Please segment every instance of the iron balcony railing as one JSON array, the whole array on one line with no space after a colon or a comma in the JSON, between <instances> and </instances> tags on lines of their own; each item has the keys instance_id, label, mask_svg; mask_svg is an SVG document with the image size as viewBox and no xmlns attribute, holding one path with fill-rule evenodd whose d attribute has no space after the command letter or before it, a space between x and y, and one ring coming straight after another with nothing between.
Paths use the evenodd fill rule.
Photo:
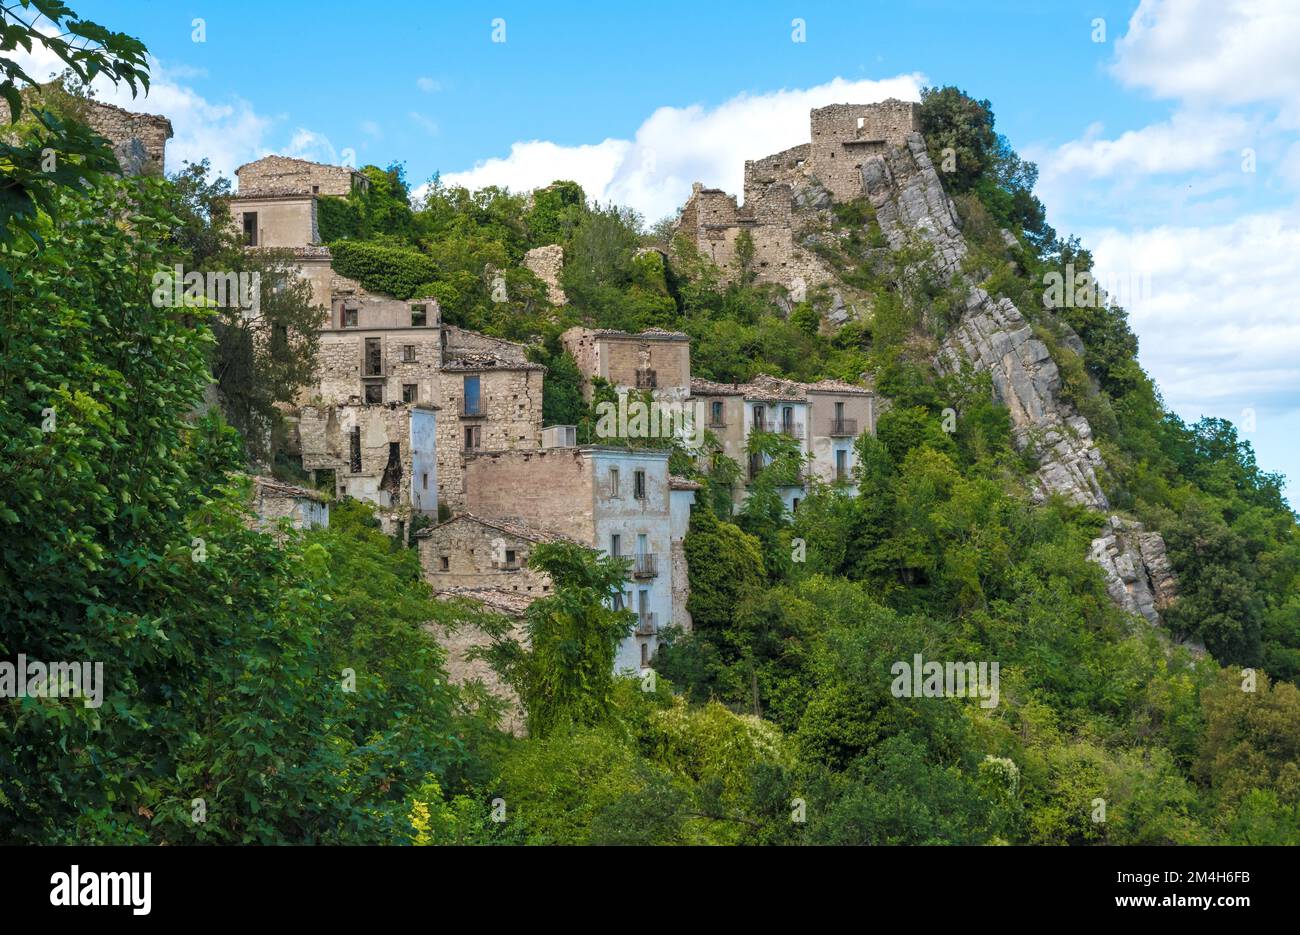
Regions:
<instances>
[{"instance_id":1,"label":"iron balcony railing","mask_svg":"<svg viewBox=\"0 0 1300 935\"><path fill-rule=\"evenodd\" d=\"M779 421L755 422L753 426L754 430L770 433L782 434L795 439L802 439L804 435L804 428L803 423Z\"/></svg>"},{"instance_id":2,"label":"iron balcony railing","mask_svg":"<svg viewBox=\"0 0 1300 935\"><path fill-rule=\"evenodd\" d=\"M830 435L839 437L854 436L858 435L858 423L857 419L849 418L840 418L832 421Z\"/></svg>"},{"instance_id":3,"label":"iron balcony railing","mask_svg":"<svg viewBox=\"0 0 1300 935\"><path fill-rule=\"evenodd\" d=\"M657 634L656 614L651 612L642 612L638 614L635 632L637 636L649 636Z\"/></svg>"},{"instance_id":4,"label":"iron balcony railing","mask_svg":"<svg viewBox=\"0 0 1300 935\"><path fill-rule=\"evenodd\" d=\"M637 578L651 578L657 576L657 555L653 553L639 553L634 556L633 569L633 576Z\"/></svg>"}]
</instances>

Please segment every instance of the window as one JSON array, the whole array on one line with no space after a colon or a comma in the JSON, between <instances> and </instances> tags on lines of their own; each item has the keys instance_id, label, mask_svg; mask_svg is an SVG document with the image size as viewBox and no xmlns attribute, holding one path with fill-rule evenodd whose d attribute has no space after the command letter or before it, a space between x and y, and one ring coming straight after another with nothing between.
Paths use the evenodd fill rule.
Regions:
<instances>
[{"instance_id":1,"label":"window","mask_svg":"<svg viewBox=\"0 0 1300 935\"><path fill-rule=\"evenodd\" d=\"M624 595L620 592L616 592L613 596L613 610L623 610L625 605L624 599Z\"/></svg>"},{"instance_id":2,"label":"window","mask_svg":"<svg viewBox=\"0 0 1300 935\"><path fill-rule=\"evenodd\" d=\"M356 328L358 325L358 310L355 308L348 308L344 307L341 312L341 328Z\"/></svg>"},{"instance_id":3,"label":"window","mask_svg":"<svg viewBox=\"0 0 1300 935\"><path fill-rule=\"evenodd\" d=\"M648 550L648 545L647 536L644 534L638 534L636 546L638 556L644 556Z\"/></svg>"},{"instance_id":4,"label":"window","mask_svg":"<svg viewBox=\"0 0 1300 935\"><path fill-rule=\"evenodd\" d=\"M403 362L408 363L416 362L415 345L403 345Z\"/></svg>"},{"instance_id":5,"label":"window","mask_svg":"<svg viewBox=\"0 0 1300 935\"><path fill-rule=\"evenodd\" d=\"M616 498L620 496L620 485L619 470L616 466L609 468L609 485L608 496L612 498Z\"/></svg>"},{"instance_id":6,"label":"window","mask_svg":"<svg viewBox=\"0 0 1300 935\"><path fill-rule=\"evenodd\" d=\"M648 641L640 643L641 663L643 667L649 665L649 646Z\"/></svg>"},{"instance_id":7,"label":"window","mask_svg":"<svg viewBox=\"0 0 1300 935\"><path fill-rule=\"evenodd\" d=\"M834 403L834 419L837 424L842 423L844 418L844 404L841 400Z\"/></svg>"},{"instance_id":8,"label":"window","mask_svg":"<svg viewBox=\"0 0 1300 935\"><path fill-rule=\"evenodd\" d=\"M366 404L383 404L383 383L369 383L364 388L364 399Z\"/></svg>"},{"instance_id":9,"label":"window","mask_svg":"<svg viewBox=\"0 0 1300 935\"><path fill-rule=\"evenodd\" d=\"M637 470L634 474L634 497L641 500L647 499L646 476L644 470Z\"/></svg>"},{"instance_id":10,"label":"window","mask_svg":"<svg viewBox=\"0 0 1300 935\"><path fill-rule=\"evenodd\" d=\"M466 451L480 448L480 426L474 425L464 427L464 432L465 446Z\"/></svg>"},{"instance_id":11,"label":"window","mask_svg":"<svg viewBox=\"0 0 1300 935\"><path fill-rule=\"evenodd\" d=\"M445 556L440 556L440 571L449 571L449 556Z\"/></svg>"},{"instance_id":12,"label":"window","mask_svg":"<svg viewBox=\"0 0 1300 935\"><path fill-rule=\"evenodd\" d=\"M509 549L505 551L505 562L506 566L511 567L516 564L516 551Z\"/></svg>"},{"instance_id":13,"label":"window","mask_svg":"<svg viewBox=\"0 0 1300 935\"><path fill-rule=\"evenodd\" d=\"M610 555L613 557L619 557L621 550L621 536L618 534L612 534L610 538Z\"/></svg>"},{"instance_id":14,"label":"window","mask_svg":"<svg viewBox=\"0 0 1300 935\"><path fill-rule=\"evenodd\" d=\"M271 352L273 356L282 357L288 352L288 326L284 324L275 324L273 327L271 343Z\"/></svg>"},{"instance_id":15,"label":"window","mask_svg":"<svg viewBox=\"0 0 1300 935\"><path fill-rule=\"evenodd\" d=\"M462 414L476 416L480 414L480 376L464 376L463 381L463 407Z\"/></svg>"},{"instance_id":16,"label":"window","mask_svg":"<svg viewBox=\"0 0 1300 935\"><path fill-rule=\"evenodd\" d=\"M363 370L363 376L383 376L382 355L382 346L379 338L365 338L364 343Z\"/></svg>"},{"instance_id":17,"label":"window","mask_svg":"<svg viewBox=\"0 0 1300 935\"><path fill-rule=\"evenodd\" d=\"M835 452L836 481L841 481L845 480L847 476L847 451L840 449Z\"/></svg>"},{"instance_id":18,"label":"window","mask_svg":"<svg viewBox=\"0 0 1300 935\"><path fill-rule=\"evenodd\" d=\"M764 427L765 407L761 405L754 405L752 410L753 414L753 426L755 431L763 431Z\"/></svg>"},{"instance_id":19,"label":"window","mask_svg":"<svg viewBox=\"0 0 1300 935\"><path fill-rule=\"evenodd\" d=\"M424 327L427 323L427 311L426 306L421 304L411 306L411 323L412 327Z\"/></svg>"},{"instance_id":20,"label":"window","mask_svg":"<svg viewBox=\"0 0 1300 935\"><path fill-rule=\"evenodd\" d=\"M856 125L858 130L864 129L865 125L865 117L858 117L856 120Z\"/></svg>"},{"instance_id":21,"label":"window","mask_svg":"<svg viewBox=\"0 0 1300 935\"><path fill-rule=\"evenodd\" d=\"M422 489L428 491L428 476L427 472L423 472L421 476L422 478Z\"/></svg>"},{"instance_id":22,"label":"window","mask_svg":"<svg viewBox=\"0 0 1300 935\"><path fill-rule=\"evenodd\" d=\"M792 513L797 511L800 503L800 499L796 497L792 499L792 504L791 509Z\"/></svg>"},{"instance_id":23,"label":"window","mask_svg":"<svg viewBox=\"0 0 1300 935\"><path fill-rule=\"evenodd\" d=\"M258 246L258 214L255 212L243 212L243 221L244 243L247 246Z\"/></svg>"},{"instance_id":24,"label":"window","mask_svg":"<svg viewBox=\"0 0 1300 935\"><path fill-rule=\"evenodd\" d=\"M794 427L793 414L793 407L787 406L782 409L782 430L784 434L792 435Z\"/></svg>"},{"instance_id":25,"label":"window","mask_svg":"<svg viewBox=\"0 0 1300 935\"><path fill-rule=\"evenodd\" d=\"M312 193L314 194L318 194L319 192L319 185L312 185Z\"/></svg>"},{"instance_id":26,"label":"window","mask_svg":"<svg viewBox=\"0 0 1300 935\"><path fill-rule=\"evenodd\" d=\"M724 425L724 420L723 416L724 410L724 403L720 400L711 401L711 411L710 424L716 426L720 426Z\"/></svg>"},{"instance_id":27,"label":"window","mask_svg":"<svg viewBox=\"0 0 1300 935\"><path fill-rule=\"evenodd\" d=\"M403 384L402 389L402 400L406 403L413 403L418 401L418 384Z\"/></svg>"}]
</instances>

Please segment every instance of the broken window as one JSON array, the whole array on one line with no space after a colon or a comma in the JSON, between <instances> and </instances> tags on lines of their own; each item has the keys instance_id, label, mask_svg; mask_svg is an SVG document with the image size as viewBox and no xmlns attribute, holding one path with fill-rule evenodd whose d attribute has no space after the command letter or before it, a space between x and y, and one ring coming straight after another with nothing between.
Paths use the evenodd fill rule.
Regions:
<instances>
[{"instance_id":1,"label":"broken window","mask_svg":"<svg viewBox=\"0 0 1300 935\"><path fill-rule=\"evenodd\" d=\"M619 557L621 550L621 536L618 534L611 534L610 545L610 555L613 557Z\"/></svg>"},{"instance_id":2,"label":"broken window","mask_svg":"<svg viewBox=\"0 0 1300 935\"><path fill-rule=\"evenodd\" d=\"M402 389L402 400L406 403L413 403L417 402L418 392L418 384L403 384Z\"/></svg>"},{"instance_id":3,"label":"broken window","mask_svg":"<svg viewBox=\"0 0 1300 935\"><path fill-rule=\"evenodd\" d=\"M389 493L395 499L399 495L402 474L401 453L400 442L390 442L388 460L381 481L380 487Z\"/></svg>"},{"instance_id":4,"label":"broken window","mask_svg":"<svg viewBox=\"0 0 1300 935\"><path fill-rule=\"evenodd\" d=\"M428 476L427 472L422 472L422 489L428 491Z\"/></svg>"},{"instance_id":5,"label":"broken window","mask_svg":"<svg viewBox=\"0 0 1300 935\"><path fill-rule=\"evenodd\" d=\"M287 325L281 324L274 324L271 339L271 352L274 357L278 358L282 358L287 354L288 348L288 329Z\"/></svg>"},{"instance_id":6,"label":"broken window","mask_svg":"<svg viewBox=\"0 0 1300 935\"><path fill-rule=\"evenodd\" d=\"M358 325L358 310L355 308L348 308L344 307L341 312L341 328L356 328Z\"/></svg>"},{"instance_id":7,"label":"broken window","mask_svg":"<svg viewBox=\"0 0 1300 935\"><path fill-rule=\"evenodd\" d=\"M440 571L449 571L449 557L444 555L445 556L440 556Z\"/></svg>"},{"instance_id":8,"label":"broken window","mask_svg":"<svg viewBox=\"0 0 1300 935\"><path fill-rule=\"evenodd\" d=\"M258 246L258 216L257 212L243 212L243 221L244 243L247 246Z\"/></svg>"},{"instance_id":9,"label":"broken window","mask_svg":"<svg viewBox=\"0 0 1300 935\"><path fill-rule=\"evenodd\" d=\"M646 472L643 470L637 470L634 474L634 498L643 500L647 498L646 477Z\"/></svg>"},{"instance_id":10,"label":"broken window","mask_svg":"<svg viewBox=\"0 0 1300 935\"><path fill-rule=\"evenodd\" d=\"M383 383L371 383L364 386L364 400L366 404L383 404Z\"/></svg>"},{"instance_id":11,"label":"broken window","mask_svg":"<svg viewBox=\"0 0 1300 935\"><path fill-rule=\"evenodd\" d=\"M366 338L364 346L363 369L363 376L383 376L381 339L377 338Z\"/></svg>"},{"instance_id":12,"label":"broken window","mask_svg":"<svg viewBox=\"0 0 1300 935\"><path fill-rule=\"evenodd\" d=\"M416 361L415 349L415 345L403 345L403 362L412 363Z\"/></svg>"},{"instance_id":13,"label":"broken window","mask_svg":"<svg viewBox=\"0 0 1300 935\"><path fill-rule=\"evenodd\" d=\"M612 498L616 498L620 496L619 487L619 470L616 466L609 469L609 483L608 496Z\"/></svg>"},{"instance_id":14,"label":"broken window","mask_svg":"<svg viewBox=\"0 0 1300 935\"><path fill-rule=\"evenodd\" d=\"M516 550L505 550L505 563L506 567L513 567L517 565Z\"/></svg>"},{"instance_id":15,"label":"broken window","mask_svg":"<svg viewBox=\"0 0 1300 935\"><path fill-rule=\"evenodd\" d=\"M421 304L411 306L411 323L412 327L424 327L427 323L427 310L426 306Z\"/></svg>"},{"instance_id":16,"label":"broken window","mask_svg":"<svg viewBox=\"0 0 1300 935\"><path fill-rule=\"evenodd\" d=\"M361 431L359 426L355 426L351 431L350 436L350 469L352 473L359 473L361 470L361 439L360 435Z\"/></svg>"},{"instance_id":17,"label":"broken window","mask_svg":"<svg viewBox=\"0 0 1300 935\"><path fill-rule=\"evenodd\" d=\"M465 442L464 446L466 450L478 449L480 446L480 426L475 425L465 426L464 435Z\"/></svg>"}]
</instances>

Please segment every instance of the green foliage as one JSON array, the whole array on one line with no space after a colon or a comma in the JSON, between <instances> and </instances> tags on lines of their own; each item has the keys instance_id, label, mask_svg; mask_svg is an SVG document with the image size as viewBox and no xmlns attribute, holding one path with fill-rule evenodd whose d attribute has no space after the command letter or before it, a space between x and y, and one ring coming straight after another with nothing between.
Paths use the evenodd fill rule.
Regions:
<instances>
[{"instance_id":1,"label":"green foliage","mask_svg":"<svg viewBox=\"0 0 1300 935\"><path fill-rule=\"evenodd\" d=\"M630 611L610 609L613 596L621 591L627 572L626 560L598 556L587 548L563 543L549 543L536 546L529 556L530 566L549 575L554 592L530 605L526 614L527 648L520 645L507 630L498 631L492 644L482 653L519 696L525 708L530 736L544 737L569 725L598 725L606 716L614 684L614 659L619 642L630 633L634 618Z\"/></svg>"},{"instance_id":2,"label":"green foliage","mask_svg":"<svg viewBox=\"0 0 1300 935\"><path fill-rule=\"evenodd\" d=\"M414 250L365 242L342 241L331 245L332 267L340 275L357 280L368 290L385 293L400 299L422 298L437 292L429 287L439 278L440 269L432 259Z\"/></svg>"}]
</instances>

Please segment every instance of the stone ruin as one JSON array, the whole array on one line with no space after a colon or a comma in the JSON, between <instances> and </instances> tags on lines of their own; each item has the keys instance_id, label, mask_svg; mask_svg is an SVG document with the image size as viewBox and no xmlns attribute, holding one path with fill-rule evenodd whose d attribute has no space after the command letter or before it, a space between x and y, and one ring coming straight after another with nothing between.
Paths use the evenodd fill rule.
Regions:
<instances>
[{"instance_id":1,"label":"stone ruin","mask_svg":"<svg viewBox=\"0 0 1300 935\"><path fill-rule=\"evenodd\" d=\"M722 270L725 279L733 278L738 270L737 242L747 231L754 245L752 268L758 281L785 286L794 301L803 301L805 289L831 280L834 273L797 239L797 230L811 213L863 197L862 166L873 157L883 156L890 146L904 145L911 134L919 131L919 104L892 99L874 104L835 104L810 111L810 141L779 153L745 163L743 201L739 206L734 195L696 183L675 225L675 232L685 234L696 248Z\"/></svg>"}]
</instances>

